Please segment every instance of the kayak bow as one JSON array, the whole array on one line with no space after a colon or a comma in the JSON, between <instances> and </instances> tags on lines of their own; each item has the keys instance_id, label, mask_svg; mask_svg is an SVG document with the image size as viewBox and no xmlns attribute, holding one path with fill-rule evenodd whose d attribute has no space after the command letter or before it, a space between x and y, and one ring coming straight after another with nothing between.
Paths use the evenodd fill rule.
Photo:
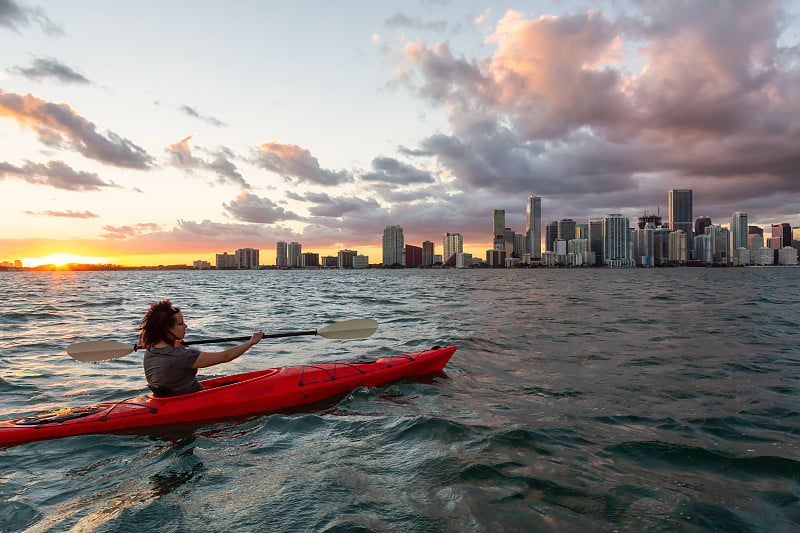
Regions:
<instances>
[{"instance_id":1,"label":"kayak bow","mask_svg":"<svg viewBox=\"0 0 800 533\"><path fill-rule=\"evenodd\" d=\"M456 350L456 345L416 353L377 358L373 360L314 364L294 367L281 367L200 381L205 390L180 396L157 398L150 394L116 402L103 403L87 407L71 408L0 422L0 445L16 444L37 440L87 434L114 432L172 424L202 422L224 418L286 409L314 403L344 394L360 387L379 387L404 378L422 376L442 370Z\"/></svg>"}]
</instances>

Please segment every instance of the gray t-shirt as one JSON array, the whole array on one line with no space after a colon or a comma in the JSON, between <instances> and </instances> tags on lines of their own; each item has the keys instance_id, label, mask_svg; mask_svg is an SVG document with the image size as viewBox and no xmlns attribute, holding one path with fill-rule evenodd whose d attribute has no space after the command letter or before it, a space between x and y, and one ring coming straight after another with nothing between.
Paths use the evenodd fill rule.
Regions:
<instances>
[{"instance_id":1,"label":"gray t-shirt","mask_svg":"<svg viewBox=\"0 0 800 533\"><path fill-rule=\"evenodd\" d=\"M204 390L196 378L197 370L193 366L200 354L199 350L180 346L182 347L165 347L159 348L151 347L146 350L143 360L145 375L149 386L156 396L160 397L181 395Z\"/></svg>"}]
</instances>

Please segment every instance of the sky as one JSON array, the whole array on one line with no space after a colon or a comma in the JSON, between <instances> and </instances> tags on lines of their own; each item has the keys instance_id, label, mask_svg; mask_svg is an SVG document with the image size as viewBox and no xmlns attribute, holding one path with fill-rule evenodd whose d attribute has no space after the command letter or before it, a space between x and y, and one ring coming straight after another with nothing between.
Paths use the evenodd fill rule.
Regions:
<instances>
[{"instance_id":1,"label":"sky","mask_svg":"<svg viewBox=\"0 0 800 533\"><path fill-rule=\"evenodd\" d=\"M612 212L634 217L659 211L666 218L668 189L693 189L694 216L710 216L715 224L728 224L733 211L747 211L750 224L800 223L800 3L773 1L478 1L470 0L237 2L183 1L0 1L0 261L24 259L27 267L54 253L126 265L189 264L246 246L261 249L261 264L274 264L276 241L300 241L304 250L329 255L347 247L380 262L383 227L400 225L409 244L433 241L439 254L445 232L463 234L465 251L482 257L492 244L492 210L505 209L509 228L524 232L526 197L542 196L542 223L571 217L580 223Z\"/></svg>"}]
</instances>

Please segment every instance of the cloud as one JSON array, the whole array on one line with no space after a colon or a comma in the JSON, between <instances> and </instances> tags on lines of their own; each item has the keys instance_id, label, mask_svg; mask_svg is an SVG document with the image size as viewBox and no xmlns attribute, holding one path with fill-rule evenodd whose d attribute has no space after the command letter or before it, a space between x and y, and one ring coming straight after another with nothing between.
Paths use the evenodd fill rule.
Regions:
<instances>
[{"instance_id":1,"label":"cloud","mask_svg":"<svg viewBox=\"0 0 800 533\"><path fill-rule=\"evenodd\" d=\"M48 102L30 94L24 96L0 90L0 116L11 118L17 121L21 127L26 127L36 130L41 142L49 146L57 146L71 148L88 158L120 167L148 170L153 161L144 149L110 131L103 135L97 132L94 124L78 114L67 105Z\"/></svg>"},{"instance_id":2,"label":"cloud","mask_svg":"<svg viewBox=\"0 0 800 533\"><path fill-rule=\"evenodd\" d=\"M290 192L286 195L291 199L307 202L316 204L309 208L309 212L312 216L337 218L360 211L369 211L377 209L380 207L376 200L372 199L363 199L350 196L332 197L325 193L307 193L300 195Z\"/></svg>"},{"instance_id":3,"label":"cloud","mask_svg":"<svg viewBox=\"0 0 800 533\"><path fill-rule=\"evenodd\" d=\"M35 185L45 185L60 189L74 191L97 191L104 187L118 187L114 183L106 182L99 178L97 174L80 171L76 171L62 161L50 161L45 165L26 161L24 166L18 167L6 162L0 162L0 180L8 177L17 178Z\"/></svg>"},{"instance_id":4,"label":"cloud","mask_svg":"<svg viewBox=\"0 0 800 533\"><path fill-rule=\"evenodd\" d=\"M101 238L118 240L123 239L127 239L157 232L162 228L158 224L150 223L141 223L133 225L116 226L106 225L102 228L105 233L101 234Z\"/></svg>"},{"instance_id":5,"label":"cloud","mask_svg":"<svg viewBox=\"0 0 800 533\"><path fill-rule=\"evenodd\" d=\"M203 115L193 108L187 105L181 105L178 109L190 116L204 121L214 126L221 127L227 127L228 124L212 116Z\"/></svg>"},{"instance_id":6,"label":"cloud","mask_svg":"<svg viewBox=\"0 0 800 533\"><path fill-rule=\"evenodd\" d=\"M62 217L67 218L77 218L81 219L98 218L98 215L89 211L76 212L71 210L61 211L46 210L37 212L31 211L24 211L25 214L37 216Z\"/></svg>"},{"instance_id":7,"label":"cloud","mask_svg":"<svg viewBox=\"0 0 800 533\"><path fill-rule=\"evenodd\" d=\"M329 186L339 185L354 180L349 173L342 171L336 172L321 168L317 159L308 150L296 145L284 144L273 142L261 144L257 152L255 165L288 178L293 178L300 182Z\"/></svg>"},{"instance_id":8,"label":"cloud","mask_svg":"<svg viewBox=\"0 0 800 533\"><path fill-rule=\"evenodd\" d=\"M372 160L373 172L364 173L360 178L364 181L370 181L405 185L419 183L431 183L435 181L430 172L420 170L412 166L389 157L378 157Z\"/></svg>"},{"instance_id":9,"label":"cloud","mask_svg":"<svg viewBox=\"0 0 800 533\"><path fill-rule=\"evenodd\" d=\"M553 200L549 207L577 218L596 216L609 206L655 207L672 187L689 186L695 190L695 199L730 193L727 212L770 204L775 190L789 194L790 202L800 203L800 48L787 32L783 3L677 3L636 3L617 18L599 11L530 17L508 10L487 39L495 47L488 57L461 57L447 42L428 44L419 41L407 43L397 79L415 94L446 113L452 131L425 136L417 146L398 149L404 156L432 158L461 187L476 194L485 192L498 199L514 195L540 194Z\"/></svg>"},{"instance_id":10,"label":"cloud","mask_svg":"<svg viewBox=\"0 0 800 533\"><path fill-rule=\"evenodd\" d=\"M53 58L36 58L32 66L27 68L21 67L13 67L7 70L14 73L20 74L32 80L41 80L47 78L52 78L64 83L88 84L91 83L87 78L57 60Z\"/></svg>"},{"instance_id":11,"label":"cloud","mask_svg":"<svg viewBox=\"0 0 800 533\"><path fill-rule=\"evenodd\" d=\"M213 160L207 161L193 156L188 142L194 137L190 135L178 142L170 145L166 149L168 156L169 164L190 173L196 170L210 171L216 174L220 183L228 183L240 186L244 188L251 188L232 161L233 153L224 147L213 153Z\"/></svg>"},{"instance_id":12,"label":"cloud","mask_svg":"<svg viewBox=\"0 0 800 533\"><path fill-rule=\"evenodd\" d=\"M262 224L273 224L280 221L298 220L302 219L297 214L287 211L283 208L277 205L271 200L267 198L263 198L244 192L230 202L223 204L223 208L229 215L238 220L246 222Z\"/></svg>"},{"instance_id":13,"label":"cloud","mask_svg":"<svg viewBox=\"0 0 800 533\"><path fill-rule=\"evenodd\" d=\"M0 0L0 27L4 27L13 31L20 31L22 26L28 26L32 24L37 24L45 33L53 35L62 35L63 31L61 27L53 23L42 9L38 7L22 7L12 0Z\"/></svg>"},{"instance_id":14,"label":"cloud","mask_svg":"<svg viewBox=\"0 0 800 533\"><path fill-rule=\"evenodd\" d=\"M397 13L385 21L385 24L390 27L397 28L401 28L425 30L440 32L446 31L447 26L447 22L442 20L425 22L418 18L412 18L401 13Z\"/></svg>"}]
</instances>

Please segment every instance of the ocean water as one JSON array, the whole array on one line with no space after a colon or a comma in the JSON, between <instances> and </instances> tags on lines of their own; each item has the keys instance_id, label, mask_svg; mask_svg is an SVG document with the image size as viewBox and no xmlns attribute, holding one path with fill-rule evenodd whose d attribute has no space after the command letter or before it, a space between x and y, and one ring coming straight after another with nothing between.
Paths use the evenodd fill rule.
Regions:
<instances>
[{"instance_id":1,"label":"ocean water","mask_svg":"<svg viewBox=\"0 0 800 533\"><path fill-rule=\"evenodd\" d=\"M69 343L88 340L135 341L138 322L151 301L170 297L184 312L191 339L312 329L347 318L375 318L381 325L371 338L347 341L305 337L264 341L236 361L200 371L203 378L279 366L412 352L436 345L460 346L443 374L372 389L364 388L322 405L181 429L163 429L139 435L89 435L0 448L0 531L182 532L345 531L406 532L591 531L676 531L775 532L800 530L800 268L677 269L561 270L217 271L0 273L0 419L127 398L145 392L140 353L100 364L77 363L64 352Z\"/></svg>"}]
</instances>

